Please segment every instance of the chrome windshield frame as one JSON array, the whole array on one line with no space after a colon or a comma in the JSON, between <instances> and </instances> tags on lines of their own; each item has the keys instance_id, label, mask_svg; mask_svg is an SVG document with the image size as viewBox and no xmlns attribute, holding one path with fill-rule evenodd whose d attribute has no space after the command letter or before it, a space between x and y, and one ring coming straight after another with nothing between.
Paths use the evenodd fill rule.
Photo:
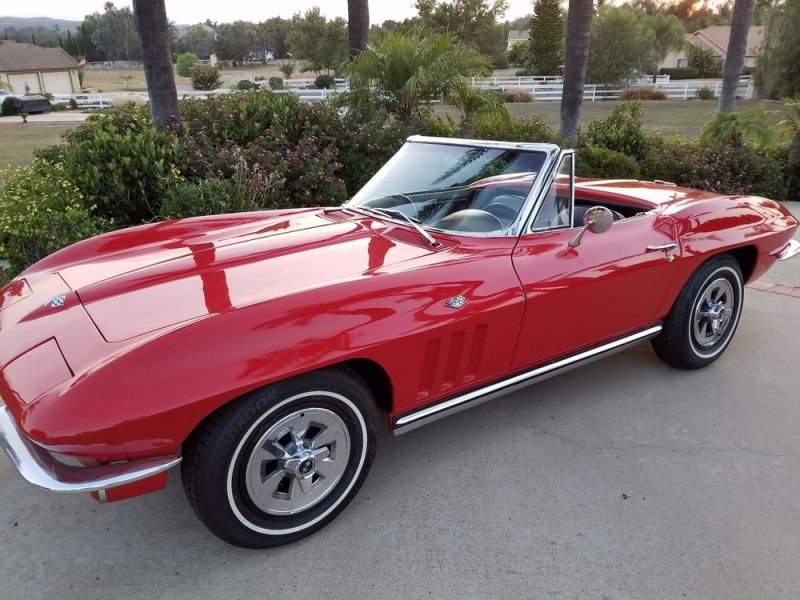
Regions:
<instances>
[{"instance_id":1,"label":"chrome windshield frame","mask_svg":"<svg viewBox=\"0 0 800 600\"><path fill-rule=\"evenodd\" d=\"M442 145L451 145L483 148L534 151L544 153L545 160L540 171L535 178L516 220L506 229L486 233L464 232L459 232L431 227L427 225L422 226L427 230L445 235L455 235L460 237L489 238L518 237L523 233L528 222L532 211L544 189L543 182L550 180L551 174L560 160L562 153L560 147L554 144L515 142L504 142L455 138L447 138L415 135L407 138L406 143L420 143ZM411 226L407 222L386 216L387 220L407 226ZM358 209L351 200L342 205L343 208ZM378 172L390 167L394 156Z\"/></svg>"}]
</instances>

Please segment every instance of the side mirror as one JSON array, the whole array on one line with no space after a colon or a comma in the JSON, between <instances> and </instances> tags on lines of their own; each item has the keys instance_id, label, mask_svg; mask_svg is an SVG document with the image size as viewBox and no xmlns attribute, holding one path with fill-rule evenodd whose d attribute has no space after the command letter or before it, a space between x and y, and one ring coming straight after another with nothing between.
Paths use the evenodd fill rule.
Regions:
<instances>
[{"instance_id":1,"label":"side mirror","mask_svg":"<svg viewBox=\"0 0 800 600\"><path fill-rule=\"evenodd\" d=\"M613 214L608 208L601 206L594 206L587 210L583 218L584 226L573 239L569 242L569 246L574 248L579 246L583 236L587 229L597 234L606 232L613 225Z\"/></svg>"}]
</instances>

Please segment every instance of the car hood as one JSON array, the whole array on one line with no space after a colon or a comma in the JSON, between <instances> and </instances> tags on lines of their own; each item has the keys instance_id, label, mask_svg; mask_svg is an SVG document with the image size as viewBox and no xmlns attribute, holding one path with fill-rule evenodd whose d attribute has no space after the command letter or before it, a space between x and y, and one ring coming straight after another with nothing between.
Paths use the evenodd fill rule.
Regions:
<instances>
[{"instance_id":1,"label":"car hood","mask_svg":"<svg viewBox=\"0 0 800 600\"><path fill-rule=\"evenodd\" d=\"M139 243L133 243L121 234L115 234L109 248L95 247L92 256L58 268L59 275L78 296L104 338L110 342L123 341L161 329L293 293L361 276L378 274L391 266L431 252L430 246L396 239L391 224L342 212L329 215L317 210L308 212L283 213L238 221L222 226L211 218L206 223L201 219L148 226L129 232Z\"/></svg>"}]
</instances>

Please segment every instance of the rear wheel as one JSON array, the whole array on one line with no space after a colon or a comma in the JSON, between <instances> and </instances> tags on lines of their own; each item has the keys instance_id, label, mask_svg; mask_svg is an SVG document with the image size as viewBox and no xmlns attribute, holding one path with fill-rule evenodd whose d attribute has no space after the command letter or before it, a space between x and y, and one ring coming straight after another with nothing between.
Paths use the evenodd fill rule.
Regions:
<instances>
[{"instance_id":1,"label":"rear wheel","mask_svg":"<svg viewBox=\"0 0 800 600\"><path fill-rule=\"evenodd\" d=\"M706 262L693 274L679 295L669 315L659 336L653 340L652 345L657 355L668 364L685 369L697 369L708 365L718 358L728 346L737 328L743 305L743 277L737 261L728 255L721 255Z\"/></svg>"},{"instance_id":2,"label":"rear wheel","mask_svg":"<svg viewBox=\"0 0 800 600\"><path fill-rule=\"evenodd\" d=\"M376 451L375 402L367 386L353 373L346 370L328 369L267 386L225 407L207 420L185 445L182 475L187 496L199 517L214 534L231 544L252 548L270 547L296 541L320 529L333 520L354 497L367 475Z\"/></svg>"}]
</instances>

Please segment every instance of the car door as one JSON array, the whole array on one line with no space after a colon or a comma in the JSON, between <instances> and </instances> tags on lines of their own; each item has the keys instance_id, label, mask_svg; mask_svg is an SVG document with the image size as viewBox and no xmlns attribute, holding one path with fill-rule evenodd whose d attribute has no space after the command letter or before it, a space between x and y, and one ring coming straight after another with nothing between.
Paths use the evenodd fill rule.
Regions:
<instances>
[{"instance_id":1,"label":"car door","mask_svg":"<svg viewBox=\"0 0 800 600\"><path fill-rule=\"evenodd\" d=\"M574 206L574 156L572 152L564 152L535 210L531 224L521 236L511 258L523 287L526 300L525 312L512 368L517 370L546 362L647 327L659 319L658 312L670 280L675 276L675 231L671 219L659 216L655 211L616 221L606 233L598 234L587 231L576 248L569 245L582 228L573 226L572 217Z\"/></svg>"}]
</instances>

